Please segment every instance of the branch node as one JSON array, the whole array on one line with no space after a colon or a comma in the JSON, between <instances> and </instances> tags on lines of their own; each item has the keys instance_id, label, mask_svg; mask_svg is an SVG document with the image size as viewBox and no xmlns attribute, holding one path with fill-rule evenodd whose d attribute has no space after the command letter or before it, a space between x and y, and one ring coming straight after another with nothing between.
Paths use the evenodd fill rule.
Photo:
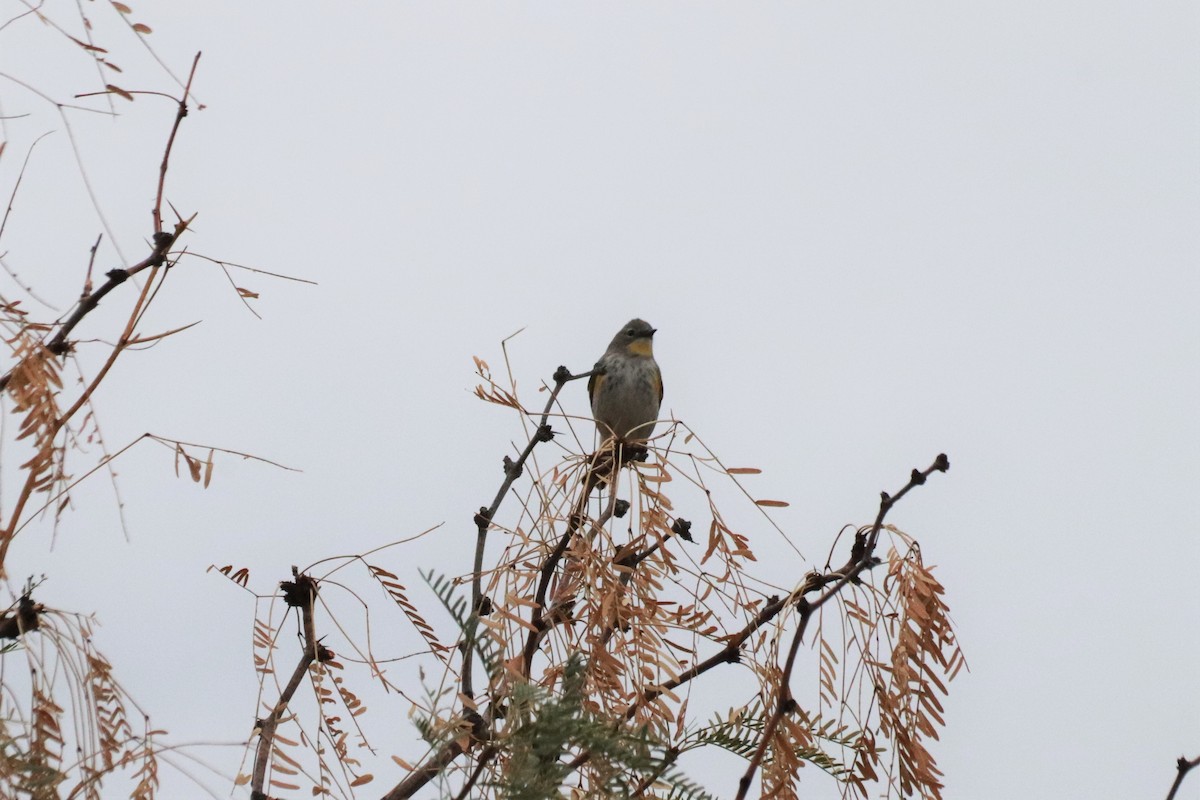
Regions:
<instances>
[{"instance_id":1,"label":"branch node","mask_svg":"<svg viewBox=\"0 0 1200 800\"><path fill-rule=\"evenodd\" d=\"M630 508L630 503L626 500L622 499L618 499L615 504L614 513L614 517L619 518L623 518Z\"/></svg>"},{"instance_id":2,"label":"branch node","mask_svg":"<svg viewBox=\"0 0 1200 800\"><path fill-rule=\"evenodd\" d=\"M478 512L474 515L473 520L476 526L481 530L485 530L490 524L490 512L487 507L481 506Z\"/></svg>"},{"instance_id":3,"label":"branch node","mask_svg":"<svg viewBox=\"0 0 1200 800\"><path fill-rule=\"evenodd\" d=\"M671 532L688 542L695 542L690 532L691 528L691 522L682 518L677 518L671 527Z\"/></svg>"},{"instance_id":4,"label":"branch node","mask_svg":"<svg viewBox=\"0 0 1200 800\"><path fill-rule=\"evenodd\" d=\"M941 453L936 458L933 466L935 470L942 472L947 472L950 466L947 454Z\"/></svg>"},{"instance_id":5,"label":"branch node","mask_svg":"<svg viewBox=\"0 0 1200 800\"><path fill-rule=\"evenodd\" d=\"M926 481L926 476L919 469L913 468L911 474L910 479L910 483L915 486L923 485Z\"/></svg>"},{"instance_id":6,"label":"branch node","mask_svg":"<svg viewBox=\"0 0 1200 800\"><path fill-rule=\"evenodd\" d=\"M285 603L290 607L305 608L310 606L318 591L318 584L316 580L307 575L294 571L295 581L281 581L280 587L284 594Z\"/></svg>"},{"instance_id":7,"label":"branch node","mask_svg":"<svg viewBox=\"0 0 1200 800\"><path fill-rule=\"evenodd\" d=\"M559 384L564 384L572 379L572 374L564 365L559 365L552 376L555 382Z\"/></svg>"},{"instance_id":8,"label":"branch node","mask_svg":"<svg viewBox=\"0 0 1200 800\"><path fill-rule=\"evenodd\" d=\"M631 542L617 548L612 558L613 564L620 567L630 568L636 567L640 560L639 553Z\"/></svg>"},{"instance_id":9,"label":"branch node","mask_svg":"<svg viewBox=\"0 0 1200 800\"><path fill-rule=\"evenodd\" d=\"M18 600L16 613L6 613L0 617L0 638L7 639L17 639L22 634L39 629L39 614L45 610L43 605L34 602L27 592Z\"/></svg>"},{"instance_id":10,"label":"branch node","mask_svg":"<svg viewBox=\"0 0 1200 800\"><path fill-rule=\"evenodd\" d=\"M503 466L506 477L513 479L520 477L523 472L523 465L519 462L515 461L510 457L505 455L503 459Z\"/></svg>"},{"instance_id":11,"label":"branch node","mask_svg":"<svg viewBox=\"0 0 1200 800\"><path fill-rule=\"evenodd\" d=\"M852 546L850 563L855 564L862 560L866 553L867 539L867 529L861 529L855 533L855 540Z\"/></svg>"},{"instance_id":12,"label":"branch node","mask_svg":"<svg viewBox=\"0 0 1200 800\"><path fill-rule=\"evenodd\" d=\"M535 434L534 439L539 442L549 442L556 435L549 424L541 424L538 428Z\"/></svg>"}]
</instances>

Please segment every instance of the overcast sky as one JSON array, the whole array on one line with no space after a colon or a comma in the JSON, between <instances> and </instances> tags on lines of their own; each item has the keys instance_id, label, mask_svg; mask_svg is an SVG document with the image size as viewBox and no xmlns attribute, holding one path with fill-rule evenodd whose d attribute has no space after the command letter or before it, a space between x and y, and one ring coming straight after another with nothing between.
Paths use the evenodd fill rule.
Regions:
<instances>
[{"instance_id":1,"label":"overcast sky","mask_svg":"<svg viewBox=\"0 0 1200 800\"><path fill-rule=\"evenodd\" d=\"M177 76L204 50L194 91L207 108L183 122L166 193L181 213L198 212L191 250L318 282L316 287L239 274L263 320L248 314L218 269L193 260L173 273L149 328L204 324L121 363L96 399L111 448L147 432L254 453L304 471L220 459L207 492L173 475L170 452L144 444L118 462L131 540L126 543L106 480L85 486L51 550L49 531L22 538L8 561L12 583L45 572L42 603L99 614L98 640L126 686L177 741L239 741L256 715L250 645L252 598L204 571L212 563L249 567L260 592L319 557L364 551L444 522L446 527L382 561L414 587L419 566L465 573L474 536L471 514L497 490L501 458L523 433L516 417L472 398L474 354L500 369L504 336L525 397L560 364L586 371L622 322L639 315L654 324L668 411L697 430L728 464L762 467L752 491L792 503L775 517L807 557L820 562L839 528L872 520L880 489L898 490L910 470L946 451L953 468L898 505L891 521L917 538L944 585L971 669L953 682L939 758L949 798L1165 797L1179 754L1200 755L1200 539L1194 509L1200 478L1200 7L1190 2L754 3L487 3L278 4L213 1L133 8L158 53ZM31 141L42 133L0 253L60 309L77 297L89 247L104 227L82 185L62 119L38 96L0 78L5 125L0 190L6 197ZM170 103L145 96L117 106L121 120L67 112L108 229L99 257L105 269L142 258ZM0 70L62 101L97 87L89 59L29 17L0 30ZM172 91L171 83L105 6L86 4L126 88ZM739 515L764 567L807 568L759 518ZM105 337L124 306L109 301L78 336ZM240 749L201 751L225 775L237 771ZM804 797L836 797L834 785L806 769ZM408 727L381 748L413 756ZM712 791L732 796L735 777L707 776ZM585 390L568 387L567 407L586 414ZM376 788L399 774L384 764ZM379 717L403 718L403 700ZM1197 779L1180 796L1200 797Z\"/></svg>"}]
</instances>

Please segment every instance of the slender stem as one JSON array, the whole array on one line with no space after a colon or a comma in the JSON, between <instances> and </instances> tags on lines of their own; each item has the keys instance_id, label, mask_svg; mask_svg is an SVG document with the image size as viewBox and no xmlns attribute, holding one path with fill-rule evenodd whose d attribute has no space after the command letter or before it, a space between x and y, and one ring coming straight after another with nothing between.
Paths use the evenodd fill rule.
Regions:
<instances>
[{"instance_id":1,"label":"slender stem","mask_svg":"<svg viewBox=\"0 0 1200 800\"><path fill-rule=\"evenodd\" d=\"M524 677L529 678L532 674L532 661L542 639L549 627L546 621L546 597L550 583L556 571L557 566L574 536L580 528L585 517L584 513L590 492L589 486L590 481L586 478L584 488L569 518L567 528L554 549L542 564L540 571L539 583L534 598L534 605L530 621L533 629L529 631L523 653ZM593 524L603 526L615 512L616 496L614 491L605 510Z\"/></svg>"},{"instance_id":2,"label":"slender stem","mask_svg":"<svg viewBox=\"0 0 1200 800\"><path fill-rule=\"evenodd\" d=\"M281 693L279 699L268 716L258 721L259 735L251 781L252 800L262 800L268 797L264 791L271 754L279 723L288 709L291 700L312 664L322 658L322 648L317 639L313 612L317 590L317 581L293 569L294 581L291 585L296 589L297 599L289 598L289 604L299 602L302 626L303 644L301 655L291 677Z\"/></svg>"},{"instance_id":3,"label":"slender stem","mask_svg":"<svg viewBox=\"0 0 1200 800\"><path fill-rule=\"evenodd\" d=\"M1177 761L1177 775L1167 796L1166 800L1173 800L1187 773L1192 769L1200 765L1200 755L1196 758L1189 760L1184 757L1180 757Z\"/></svg>"},{"instance_id":4,"label":"slender stem","mask_svg":"<svg viewBox=\"0 0 1200 800\"><path fill-rule=\"evenodd\" d=\"M466 800L471 790L482 775L490 761L498 754L498 749L494 747L490 746L480 752L477 765L471 776L464 784L459 793L455 796L455 800Z\"/></svg>"},{"instance_id":5,"label":"slender stem","mask_svg":"<svg viewBox=\"0 0 1200 800\"><path fill-rule=\"evenodd\" d=\"M463 694L469 698L474 698L473 675L474 650L477 632L482 593L481 581L487 534L495 515L514 482L524 472L524 465L537 444L551 439L554 435L548 424L549 414L561 390L568 382L592 375L595 370L574 376L564 367L560 366L554 373L555 385L547 401L536 430L517 460L505 459L505 478L490 506L482 509L475 515L477 535L472 575L472 597L470 615L465 626L462 650L463 664L461 687Z\"/></svg>"},{"instance_id":6,"label":"slender stem","mask_svg":"<svg viewBox=\"0 0 1200 800\"><path fill-rule=\"evenodd\" d=\"M201 55L198 51L194 58L182 97L179 101L177 112L168 140L160 167L155 204L152 211L154 229L157 233L163 230L161 209L163 200L165 182L169 161L176 135L183 119L188 113L187 101L191 93L191 87Z\"/></svg>"}]
</instances>

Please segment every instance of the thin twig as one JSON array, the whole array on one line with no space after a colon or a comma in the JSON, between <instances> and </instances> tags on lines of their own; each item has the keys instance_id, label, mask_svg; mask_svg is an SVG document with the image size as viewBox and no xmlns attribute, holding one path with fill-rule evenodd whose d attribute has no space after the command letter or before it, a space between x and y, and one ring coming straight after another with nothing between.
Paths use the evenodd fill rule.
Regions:
<instances>
[{"instance_id":1,"label":"thin twig","mask_svg":"<svg viewBox=\"0 0 1200 800\"><path fill-rule=\"evenodd\" d=\"M231 267L254 273L315 286L320 284L315 281L260 269L234 262L218 259L198 253L180 251L182 252L169 254L177 260L184 255L208 261L224 268Z\"/></svg>"},{"instance_id":2,"label":"thin twig","mask_svg":"<svg viewBox=\"0 0 1200 800\"><path fill-rule=\"evenodd\" d=\"M21 168L19 172L9 199L8 204L2 219L0 219L0 237L2 237L10 215L14 207L15 199L34 149L40 142L44 138L52 133L52 131L47 131L34 140L27 152Z\"/></svg>"},{"instance_id":3,"label":"thin twig","mask_svg":"<svg viewBox=\"0 0 1200 800\"><path fill-rule=\"evenodd\" d=\"M115 269L108 272L106 276L108 280L96 291L81 297L74 311L51 338L45 344L46 349L56 355L63 355L70 350L69 335L82 320L97 307L102 299L132 276L148 268L157 268L165 262L166 253L187 227L186 222L177 225L174 233L159 232L155 236L155 242L151 252L147 257L128 269ZM0 391L4 390L12 377L15 367L0 377ZM116 351L121 349L119 344Z\"/></svg>"},{"instance_id":4,"label":"thin twig","mask_svg":"<svg viewBox=\"0 0 1200 800\"><path fill-rule=\"evenodd\" d=\"M1181 756L1177 761L1177 774L1175 779L1167 796L1166 800L1174 800L1177 791L1181 785L1186 774L1193 768L1200 766L1200 756L1190 760Z\"/></svg>"},{"instance_id":5,"label":"thin twig","mask_svg":"<svg viewBox=\"0 0 1200 800\"><path fill-rule=\"evenodd\" d=\"M523 652L524 675L528 678L532 676L532 661L549 626L547 618L554 619L554 614L546 615L545 610L548 587L556 571L558 564L585 518L584 510L590 493L586 478L584 488L575 507L569 517L567 528L554 549L542 564L530 621L531 629L528 634ZM614 491L605 510L595 522L595 527L603 526L615 513L616 495Z\"/></svg>"},{"instance_id":6,"label":"thin twig","mask_svg":"<svg viewBox=\"0 0 1200 800\"><path fill-rule=\"evenodd\" d=\"M515 481L523 473L525 464L537 443L550 441L554 434L548 423L549 414L559 393L568 382L593 375L595 370L573 376L563 365L554 372L555 385L551 392L536 429L523 451L515 461L507 457L504 461L505 478L490 507L481 507L474 519L477 527L477 537L472 576L472 598L470 615L465 629L462 651L464 659L461 686L463 694L470 698L474 696L472 676L473 653L482 593L481 587L482 571L487 533L498 509Z\"/></svg>"},{"instance_id":7,"label":"thin twig","mask_svg":"<svg viewBox=\"0 0 1200 800\"><path fill-rule=\"evenodd\" d=\"M455 800L466 800L471 790L482 775L490 761L498 754L498 749L492 745L480 752L478 762L474 771L470 777L464 784L459 793L455 796Z\"/></svg>"},{"instance_id":8,"label":"thin twig","mask_svg":"<svg viewBox=\"0 0 1200 800\"><path fill-rule=\"evenodd\" d=\"M184 90L183 96L179 101L177 112L168 140L160 167L156 198L152 213L155 233L163 231L161 212L165 182L170 156L176 135L183 119L188 113L188 107L187 102L191 92L191 87L201 55L198 51L194 58Z\"/></svg>"},{"instance_id":9,"label":"thin twig","mask_svg":"<svg viewBox=\"0 0 1200 800\"><path fill-rule=\"evenodd\" d=\"M2 237L11 213L14 208L16 196L31 158L34 148L47 136L53 131L48 131L33 141L27 152L10 195L8 203L2 219L0 219L0 239ZM0 263L19 287L35 300L48 308L56 311L58 310L35 293L32 287L21 282L18 274L0 258Z\"/></svg>"},{"instance_id":10,"label":"thin twig","mask_svg":"<svg viewBox=\"0 0 1200 800\"><path fill-rule=\"evenodd\" d=\"M313 612L318 583L293 567L293 581L283 584L289 605L300 609L303 645L300 658L292 675L268 717L256 720L259 737L251 783L252 800L268 800L264 791L268 766L279 723L287 711L291 700L313 663L332 658L332 654L321 645L316 636Z\"/></svg>"},{"instance_id":11,"label":"thin twig","mask_svg":"<svg viewBox=\"0 0 1200 800\"><path fill-rule=\"evenodd\" d=\"M647 791L651 789L655 783L677 760L680 752L678 748L673 747L668 749L660 763L656 765L652 771L643 777L631 795L632 798L644 797Z\"/></svg>"},{"instance_id":12,"label":"thin twig","mask_svg":"<svg viewBox=\"0 0 1200 800\"><path fill-rule=\"evenodd\" d=\"M100 233L92 247L90 248L88 265L85 277L85 281L82 296L87 296L92 292L93 288L92 277L96 256L104 233Z\"/></svg>"}]
</instances>

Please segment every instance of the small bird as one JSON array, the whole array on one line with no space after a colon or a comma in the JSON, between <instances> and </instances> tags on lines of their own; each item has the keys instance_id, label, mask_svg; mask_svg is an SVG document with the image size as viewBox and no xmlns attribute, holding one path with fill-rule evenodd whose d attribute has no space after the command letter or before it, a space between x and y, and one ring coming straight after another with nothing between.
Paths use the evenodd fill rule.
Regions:
<instances>
[{"instance_id":1,"label":"small bird","mask_svg":"<svg viewBox=\"0 0 1200 800\"><path fill-rule=\"evenodd\" d=\"M621 442L645 442L651 435L657 421L663 394L661 372L653 356L652 341L656 329L642 319L632 319L617 333L596 365L604 373L591 376L588 386L592 410L602 441L614 437Z\"/></svg>"}]
</instances>

